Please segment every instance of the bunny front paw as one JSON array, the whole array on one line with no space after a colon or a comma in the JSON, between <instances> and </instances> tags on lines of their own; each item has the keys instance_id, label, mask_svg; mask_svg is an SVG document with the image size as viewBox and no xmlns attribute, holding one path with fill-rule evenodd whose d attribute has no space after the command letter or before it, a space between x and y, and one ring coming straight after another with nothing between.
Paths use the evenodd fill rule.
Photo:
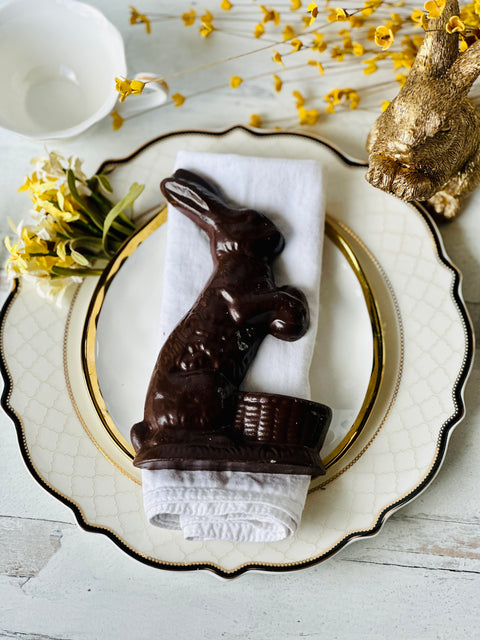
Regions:
<instances>
[{"instance_id":1,"label":"bunny front paw","mask_svg":"<svg viewBox=\"0 0 480 640\"><path fill-rule=\"evenodd\" d=\"M308 304L305 296L302 291L294 287L288 285L279 288L276 294L276 304L275 315L270 325L269 332L276 338L287 341L294 341L302 337L307 331L309 324L309 315Z\"/></svg>"},{"instance_id":2,"label":"bunny front paw","mask_svg":"<svg viewBox=\"0 0 480 640\"><path fill-rule=\"evenodd\" d=\"M416 168L407 166L386 155L376 155L371 157L370 161L370 165L366 175L366 180L373 186L389 193L391 193L403 200L408 201L417 199L424 200L428 198L434 193L436 188L431 177L420 171Z\"/></svg>"}]
</instances>

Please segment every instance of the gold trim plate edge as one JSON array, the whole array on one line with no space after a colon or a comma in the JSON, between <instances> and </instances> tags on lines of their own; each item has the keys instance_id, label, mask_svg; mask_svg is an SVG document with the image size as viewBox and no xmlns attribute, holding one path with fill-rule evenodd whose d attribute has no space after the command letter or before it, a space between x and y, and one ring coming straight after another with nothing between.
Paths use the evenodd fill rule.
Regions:
<instances>
[{"instance_id":1,"label":"gold trim plate edge","mask_svg":"<svg viewBox=\"0 0 480 640\"><path fill-rule=\"evenodd\" d=\"M122 453L132 462L135 450L119 431L110 415L100 390L95 361L96 328L106 294L111 283L125 262L148 236L162 225L167 219L166 206L161 211L136 231L124 244L105 269L94 290L86 313L82 339L81 364L88 391L96 411L109 436ZM373 357L372 370L364 400L353 424L342 440L323 460L326 469L329 469L343 458L360 436L374 407L383 376L385 364L385 339L378 306L371 284L362 267L359 259L348 240L347 228L327 214L325 222L325 232L327 236L340 251L352 269L361 287L371 322L373 341ZM94 440L101 453L110 461L108 453Z\"/></svg>"}]
</instances>

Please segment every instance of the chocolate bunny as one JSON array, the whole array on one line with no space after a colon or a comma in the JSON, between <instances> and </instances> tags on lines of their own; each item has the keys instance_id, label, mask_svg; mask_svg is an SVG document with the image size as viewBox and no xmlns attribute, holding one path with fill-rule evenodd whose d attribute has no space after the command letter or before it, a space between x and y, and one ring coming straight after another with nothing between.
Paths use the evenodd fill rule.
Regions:
<instances>
[{"instance_id":1,"label":"chocolate bunny","mask_svg":"<svg viewBox=\"0 0 480 640\"><path fill-rule=\"evenodd\" d=\"M168 337L157 359L146 398L144 420L132 428L131 437L136 453L134 464L139 467L156 468L247 468L257 456L238 427L239 387L262 341L267 334L289 341L299 339L308 329L309 318L307 302L302 292L290 286L276 287L270 262L284 249L284 237L267 217L255 210L234 208L223 198L218 190L194 173L181 169L161 183L161 189L168 202L208 234L214 266L213 273L194 305ZM269 402L268 396L249 396L250 408ZM272 457L271 447L262 453Z\"/></svg>"},{"instance_id":2,"label":"chocolate bunny","mask_svg":"<svg viewBox=\"0 0 480 640\"><path fill-rule=\"evenodd\" d=\"M424 40L405 84L386 110L375 122L368 137L369 167L366 178L372 185L408 201L421 200L433 214L445 220L458 215L463 199L480 184L480 111L466 96L480 72L480 40L462 53L458 53L458 33L448 34L445 27L451 17L459 14L458 0L448 0L440 17L429 21Z\"/></svg>"}]
</instances>

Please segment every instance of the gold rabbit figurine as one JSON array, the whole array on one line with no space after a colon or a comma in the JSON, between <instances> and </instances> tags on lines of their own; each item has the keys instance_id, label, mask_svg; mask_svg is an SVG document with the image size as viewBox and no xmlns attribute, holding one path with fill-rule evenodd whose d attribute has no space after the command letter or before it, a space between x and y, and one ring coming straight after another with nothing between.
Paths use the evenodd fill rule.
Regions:
<instances>
[{"instance_id":1,"label":"gold rabbit figurine","mask_svg":"<svg viewBox=\"0 0 480 640\"><path fill-rule=\"evenodd\" d=\"M445 30L450 17L460 14L457 0L448 0L440 17L430 21L425 37L405 84L385 111L374 123L367 140L367 150L369 154L369 168L365 177L372 185L408 201L415 200L422 201L431 212L441 219L452 219L459 213L463 199L480 184L480 109L466 96L480 72L480 41L476 42L464 52L459 54L457 33L450 34Z\"/></svg>"}]
</instances>

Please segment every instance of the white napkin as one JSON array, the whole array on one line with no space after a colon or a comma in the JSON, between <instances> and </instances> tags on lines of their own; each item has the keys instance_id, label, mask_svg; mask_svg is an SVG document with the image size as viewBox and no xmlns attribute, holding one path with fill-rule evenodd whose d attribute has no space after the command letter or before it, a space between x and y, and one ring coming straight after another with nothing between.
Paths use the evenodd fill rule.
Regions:
<instances>
[{"instance_id":1,"label":"white napkin","mask_svg":"<svg viewBox=\"0 0 480 640\"><path fill-rule=\"evenodd\" d=\"M316 161L247 157L229 154L212 154L185 151L178 154L175 168L188 169L215 183L233 204L257 209L268 216L284 234L287 244L273 265L277 286L288 284L300 288L308 299L310 314L310 327L304 337L293 343L266 336L241 387L246 390L285 394L310 400L309 371L316 339L324 226L324 191L322 167ZM183 530L185 538L193 540L217 539L256 542L281 540L293 534L300 520L310 480L309 475L263 474L257 473L167 470L143 470L142 479L145 511L149 522L160 527ZM169 205L167 240L160 326L160 346L194 303L210 276L213 268L207 236L192 222Z\"/></svg>"}]
</instances>

